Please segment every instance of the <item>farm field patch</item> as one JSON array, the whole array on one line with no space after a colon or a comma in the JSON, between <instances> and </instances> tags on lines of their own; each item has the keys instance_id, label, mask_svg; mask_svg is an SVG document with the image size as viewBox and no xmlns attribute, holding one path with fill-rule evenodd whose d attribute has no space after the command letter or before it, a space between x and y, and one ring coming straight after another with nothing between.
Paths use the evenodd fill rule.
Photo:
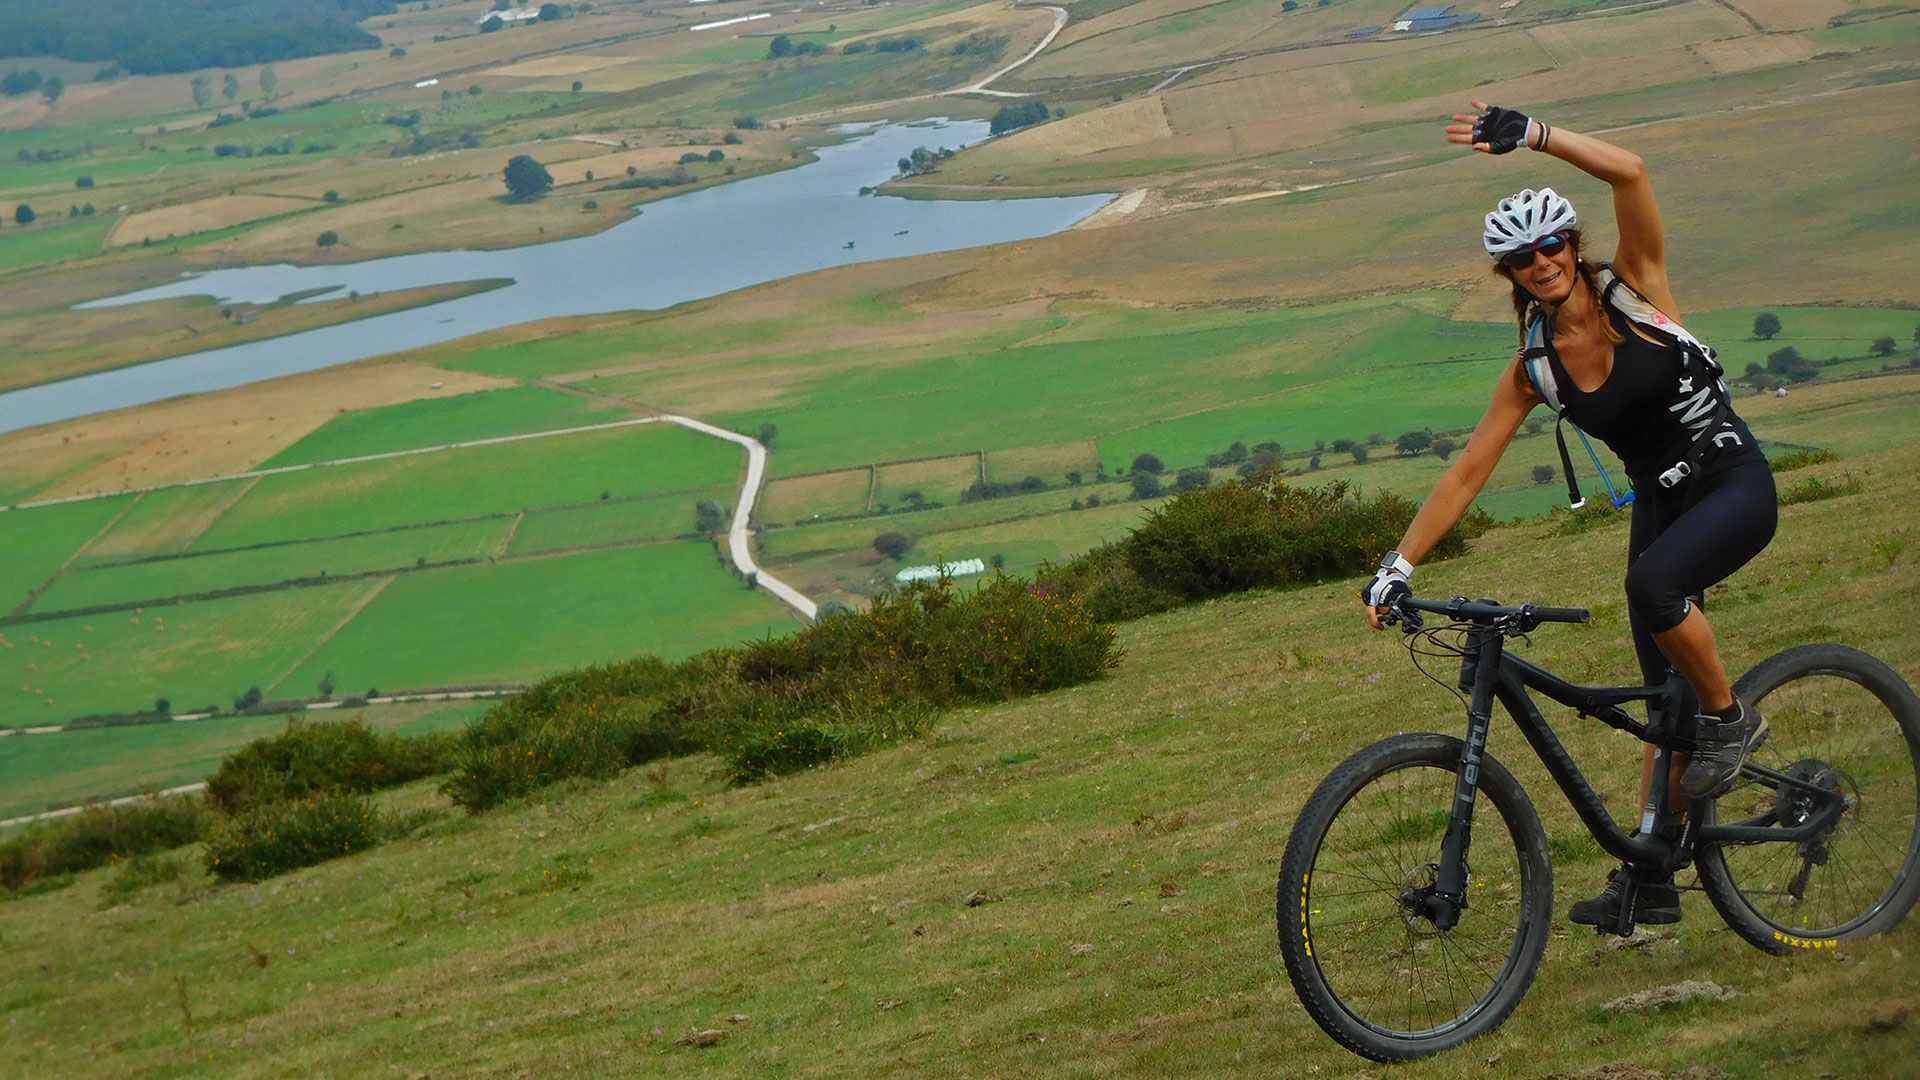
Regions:
<instances>
[{"instance_id":1,"label":"farm field patch","mask_svg":"<svg viewBox=\"0 0 1920 1080\"><path fill-rule=\"evenodd\" d=\"M262 464L262 468L336 460L391 451L423 448L473 440L590 425L629 418L632 413L541 387L519 386L344 412Z\"/></svg>"},{"instance_id":2,"label":"farm field patch","mask_svg":"<svg viewBox=\"0 0 1920 1080\"><path fill-rule=\"evenodd\" d=\"M398 580L285 681L289 687L313 686L330 669L347 685L395 686L397 680L419 685L532 680L563 668L627 658L647 651L675 659L718 645L793 629L780 604L763 593L749 591L721 566L711 543L689 541L408 575Z\"/></svg>"},{"instance_id":3,"label":"farm field patch","mask_svg":"<svg viewBox=\"0 0 1920 1080\"><path fill-rule=\"evenodd\" d=\"M879 468L874 501L875 505L901 506L902 496L910 492L918 491L928 500L953 504L958 502L962 492L981 479L978 454L963 454L948 457L886 465Z\"/></svg>"},{"instance_id":4,"label":"farm field patch","mask_svg":"<svg viewBox=\"0 0 1920 1080\"><path fill-rule=\"evenodd\" d=\"M0 550L7 554L0 562L0 615L26 603L28 596L131 504L131 496L44 507L0 513Z\"/></svg>"},{"instance_id":5,"label":"farm field patch","mask_svg":"<svg viewBox=\"0 0 1920 1080\"><path fill-rule=\"evenodd\" d=\"M296 539L600 500L603 495L639 495L737 482L742 455L736 446L670 425L656 424L420 455L265 477L203 537L200 547L239 547L271 540Z\"/></svg>"},{"instance_id":6,"label":"farm field patch","mask_svg":"<svg viewBox=\"0 0 1920 1080\"><path fill-rule=\"evenodd\" d=\"M72 571L58 578L32 606L35 612L64 611L106 605L169 599L242 586L274 584L290 580L402 570L419 565L459 560L485 560L495 554L511 525L511 518L497 518L233 551L221 551Z\"/></svg>"},{"instance_id":7,"label":"farm field patch","mask_svg":"<svg viewBox=\"0 0 1920 1080\"><path fill-rule=\"evenodd\" d=\"M250 480L233 480L143 492L110 527L80 553L74 564L81 566L131 557L183 552L251 484Z\"/></svg>"},{"instance_id":8,"label":"farm field patch","mask_svg":"<svg viewBox=\"0 0 1920 1080\"><path fill-rule=\"evenodd\" d=\"M762 501L757 505L757 517L766 522L792 523L814 515L834 516L865 511L873 480L872 468L857 468L825 473L776 479L766 484Z\"/></svg>"},{"instance_id":9,"label":"farm field patch","mask_svg":"<svg viewBox=\"0 0 1920 1080\"><path fill-rule=\"evenodd\" d=\"M323 204L307 200L267 195L217 195L197 201L137 212L123 217L113 231L108 243L115 246L162 240L239 225L265 218L314 209Z\"/></svg>"},{"instance_id":10,"label":"farm field patch","mask_svg":"<svg viewBox=\"0 0 1920 1080\"><path fill-rule=\"evenodd\" d=\"M515 555L552 550L627 543L684 536L695 533L695 503L707 498L732 511L739 491L733 486L720 486L668 495L533 512L526 515L513 535L509 553Z\"/></svg>"},{"instance_id":11,"label":"farm field patch","mask_svg":"<svg viewBox=\"0 0 1920 1080\"><path fill-rule=\"evenodd\" d=\"M65 721L82 715L150 709L158 698L168 698L179 712L210 704L226 705L252 685L267 687L380 587L379 581L360 581L314 588L173 605L138 612L74 617L5 628L12 649L0 649L0 714L13 726Z\"/></svg>"}]
</instances>

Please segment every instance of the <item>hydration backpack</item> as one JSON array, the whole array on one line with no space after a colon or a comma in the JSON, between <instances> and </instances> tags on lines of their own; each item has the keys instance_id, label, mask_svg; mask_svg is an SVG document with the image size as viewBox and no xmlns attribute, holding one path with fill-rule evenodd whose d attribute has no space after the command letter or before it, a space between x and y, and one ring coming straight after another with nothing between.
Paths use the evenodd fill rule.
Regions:
<instances>
[{"instance_id":1,"label":"hydration backpack","mask_svg":"<svg viewBox=\"0 0 1920 1080\"><path fill-rule=\"evenodd\" d=\"M1743 441L1733 426L1730 393L1723 379L1724 371L1713 350L1667 316L1604 264L1595 268L1603 309L1619 312L1654 341L1677 350L1682 361L1681 395L1668 407L1694 436L1686 454L1657 476L1662 487L1672 488L1698 470L1700 460L1709 448ZM1556 439L1567 483L1570 509L1584 506L1562 429L1569 422L1548 357L1552 328L1549 317L1536 316L1529 325L1521 364L1537 394L1556 415ZM1585 433L1573 426L1599 473L1617 510L1634 502L1634 492L1619 493ZM1699 380L1699 389L1692 389L1693 380Z\"/></svg>"}]
</instances>

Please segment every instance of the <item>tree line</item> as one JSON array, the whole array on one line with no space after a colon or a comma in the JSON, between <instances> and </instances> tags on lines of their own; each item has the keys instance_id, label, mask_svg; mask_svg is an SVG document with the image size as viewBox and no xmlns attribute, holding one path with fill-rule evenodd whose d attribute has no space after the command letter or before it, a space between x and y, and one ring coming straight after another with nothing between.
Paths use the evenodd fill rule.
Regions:
<instances>
[{"instance_id":1,"label":"tree line","mask_svg":"<svg viewBox=\"0 0 1920 1080\"><path fill-rule=\"evenodd\" d=\"M7 32L0 36L0 57L49 55L76 61L114 61L132 74L173 73L209 67L240 67L277 60L380 47L379 39L355 25L364 18L396 12L394 0L192 0L11 0L6 18Z\"/></svg>"}]
</instances>

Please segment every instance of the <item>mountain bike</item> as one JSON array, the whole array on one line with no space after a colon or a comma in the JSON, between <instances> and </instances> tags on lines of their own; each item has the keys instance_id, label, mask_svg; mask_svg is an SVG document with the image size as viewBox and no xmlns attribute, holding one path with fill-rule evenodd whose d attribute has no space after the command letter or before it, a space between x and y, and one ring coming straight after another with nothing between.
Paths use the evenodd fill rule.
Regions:
<instances>
[{"instance_id":1,"label":"mountain bike","mask_svg":"<svg viewBox=\"0 0 1920 1080\"><path fill-rule=\"evenodd\" d=\"M1280 945L1289 977L1305 1009L1334 1040L1369 1059L1393 1062L1448 1049L1498 1028L1519 1004L1542 961L1553 917L1552 871L1545 832L1530 799L1512 773L1486 750L1496 702L1509 714L1598 845L1625 863L1672 872L1694 865L1702 892L1737 935L1769 953L1824 949L1890 929L1904 917L1920 893L1920 699L1893 668L1858 650L1829 643L1790 648L1760 663L1734 685L1739 697L1768 717L1772 735L1750 757L1729 793L1669 813L1672 753L1693 749L1683 721L1696 711L1686 683L1675 673L1659 686L1576 686L1508 651L1507 642L1548 624L1588 622L1585 609L1500 605L1460 598L1439 602L1403 597L1386 616L1400 625L1415 666L1440 683L1423 659L1459 660L1457 687L1469 713L1466 738L1416 732L1384 738L1333 769L1308 799L1292 831L1282 862L1276 903ZM1656 746L1652 791L1632 833L1618 825L1533 702L1532 691ZM1600 931L1632 934L1632 877L1619 924ZM1644 723L1626 709L1644 701Z\"/></svg>"}]
</instances>

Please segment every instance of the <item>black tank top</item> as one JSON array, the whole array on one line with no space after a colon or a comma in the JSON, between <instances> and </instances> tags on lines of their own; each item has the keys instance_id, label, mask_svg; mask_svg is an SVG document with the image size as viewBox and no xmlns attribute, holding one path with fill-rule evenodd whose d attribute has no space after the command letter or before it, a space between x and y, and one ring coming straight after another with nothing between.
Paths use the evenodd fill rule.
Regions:
<instances>
[{"instance_id":1,"label":"black tank top","mask_svg":"<svg viewBox=\"0 0 1920 1080\"><path fill-rule=\"evenodd\" d=\"M1713 381L1707 371L1686 371L1679 349L1652 342L1635 331L1625 316L1609 308L1607 315L1624 340L1614 346L1613 369L1603 384L1590 392L1582 390L1568 374L1551 342L1551 326L1546 334L1548 358L1567 417L1592 437L1599 438L1620 458L1637 487L1645 487L1690 452L1695 437L1682 421L1687 402ZM1760 452L1746 424L1729 411L1729 420L1740 442L1722 439L1709 448L1705 462L1715 470Z\"/></svg>"}]
</instances>

